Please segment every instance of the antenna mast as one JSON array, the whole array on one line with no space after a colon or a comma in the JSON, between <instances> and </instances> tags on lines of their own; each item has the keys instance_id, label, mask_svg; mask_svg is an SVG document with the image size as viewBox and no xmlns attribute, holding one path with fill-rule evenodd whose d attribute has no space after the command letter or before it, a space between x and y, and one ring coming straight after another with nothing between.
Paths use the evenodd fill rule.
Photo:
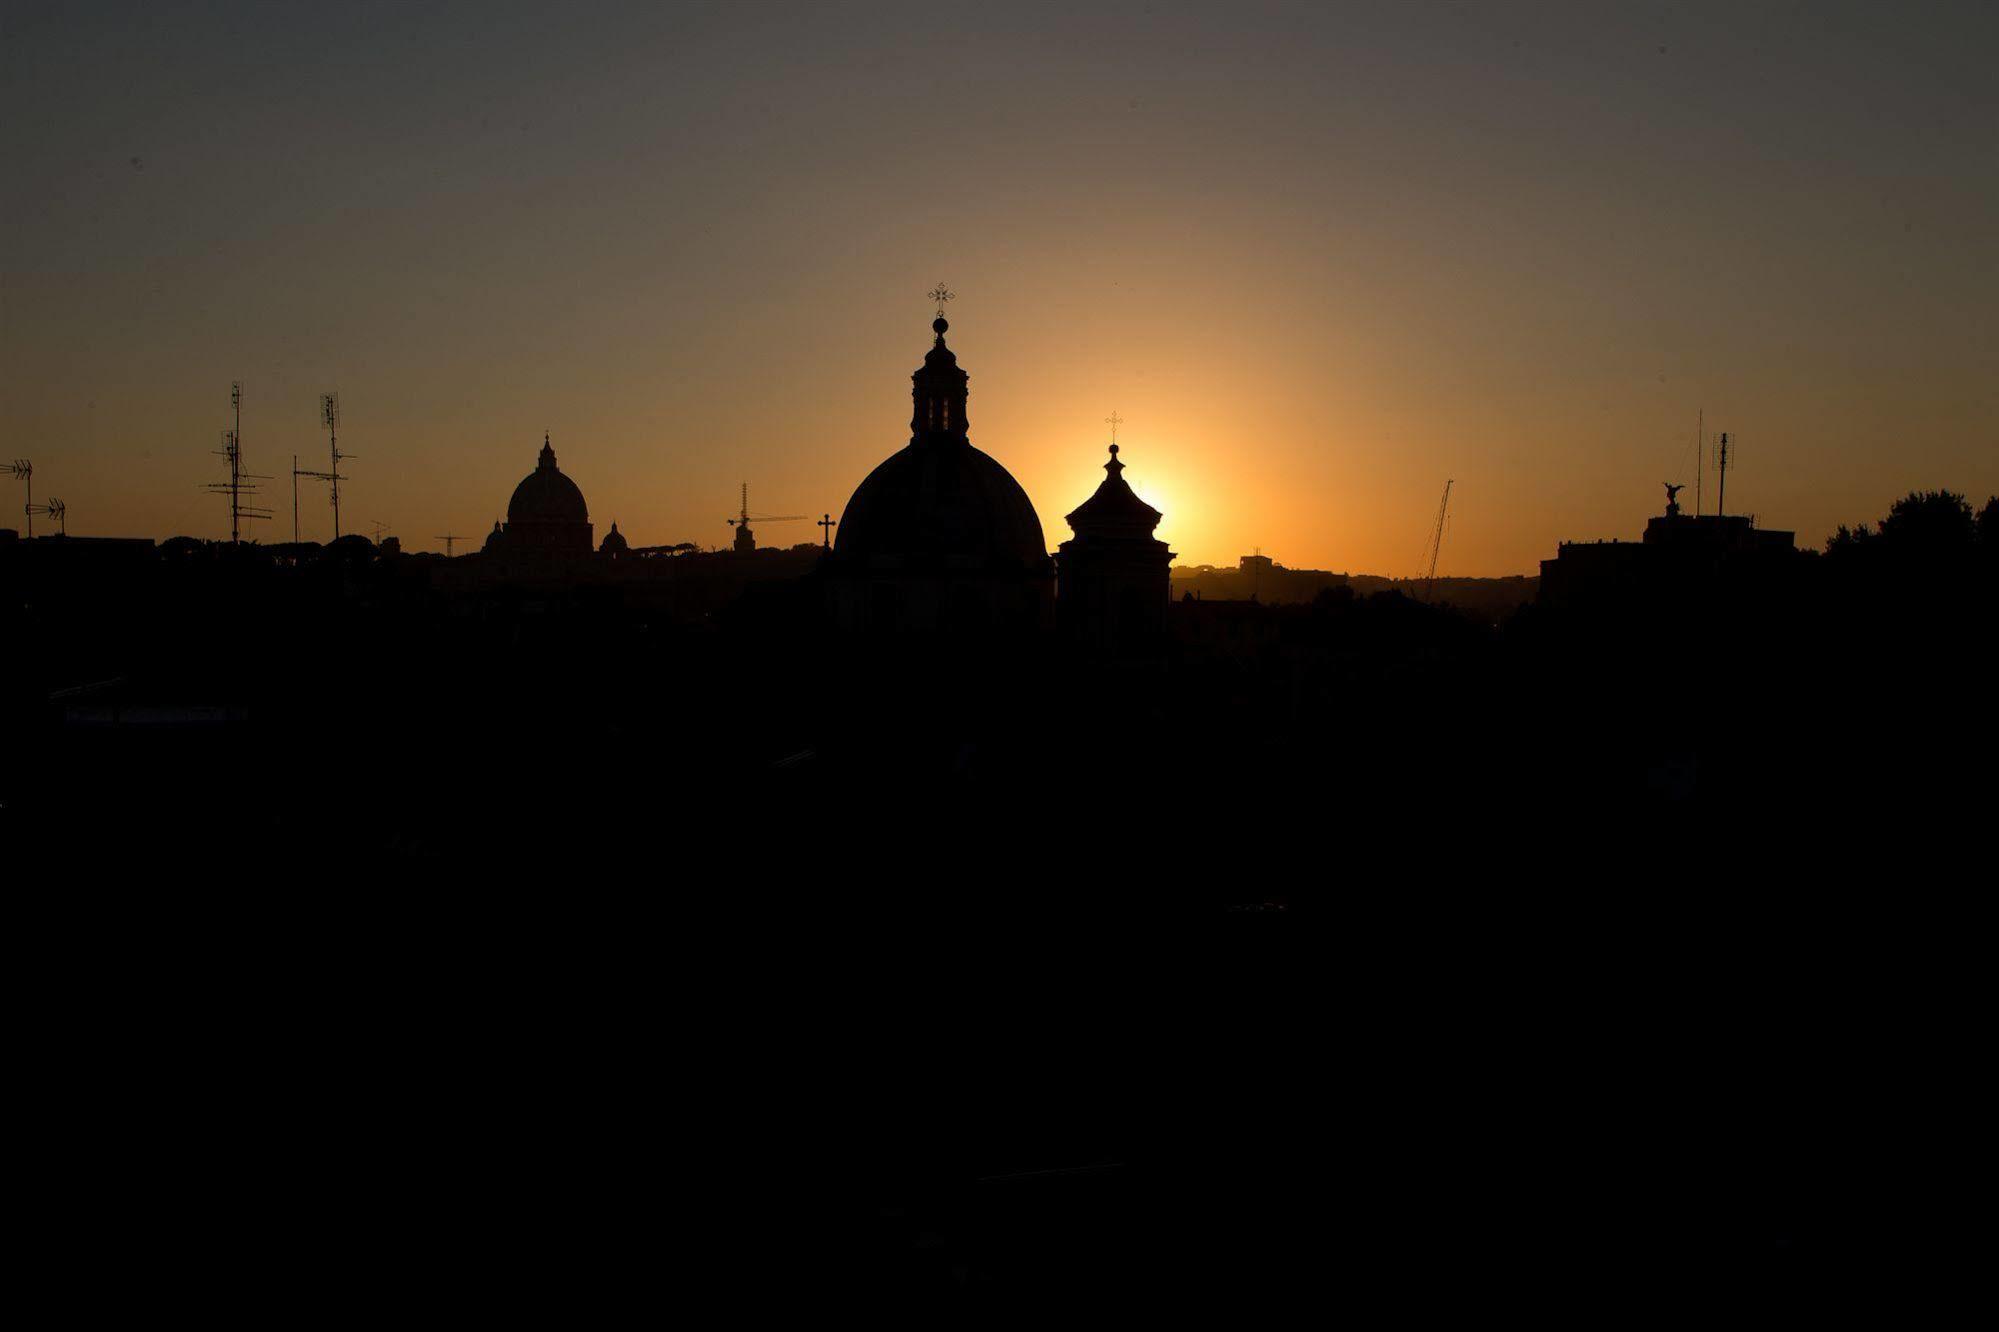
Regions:
<instances>
[{"instance_id":1,"label":"antenna mast","mask_svg":"<svg viewBox=\"0 0 1999 1332\"><path fill-rule=\"evenodd\" d=\"M240 545L243 522L270 519L272 512L244 499L257 494L258 486L248 483L268 477L245 472L241 444L242 381L233 381L230 398L234 426L222 432L222 449L216 451L227 460L230 476L227 482L209 484L206 488L213 493L226 494L229 500L232 545Z\"/></svg>"},{"instance_id":2,"label":"antenna mast","mask_svg":"<svg viewBox=\"0 0 1999 1332\"><path fill-rule=\"evenodd\" d=\"M25 512L27 519L27 535L32 540L34 507L32 499L32 483L33 467L31 459L16 459L9 465L8 470L15 478L23 480L27 486Z\"/></svg>"},{"instance_id":3,"label":"antenna mast","mask_svg":"<svg viewBox=\"0 0 1999 1332\"><path fill-rule=\"evenodd\" d=\"M51 498L45 504L39 505L30 504L27 508L28 515L40 514L54 518L58 524L58 536L66 536L66 505L58 498Z\"/></svg>"},{"instance_id":4,"label":"antenna mast","mask_svg":"<svg viewBox=\"0 0 1999 1332\"><path fill-rule=\"evenodd\" d=\"M328 478L333 516L333 531L336 541L340 535L339 498L339 482L341 478L338 471L341 455L337 446L337 430L339 415L337 393L322 394L322 420L329 432L330 466Z\"/></svg>"},{"instance_id":5,"label":"antenna mast","mask_svg":"<svg viewBox=\"0 0 1999 1332\"><path fill-rule=\"evenodd\" d=\"M1704 409L1699 409L1697 416L1697 482L1696 517L1700 516L1702 509L1702 474L1704 470L1705 441L1704 424Z\"/></svg>"},{"instance_id":6,"label":"antenna mast","mask_svg":"<svg viewBox=\"0 0 1999 1332\"><path fill-rule=\"evenodd\" d=\"M1718 487L1717 516L1723 516L1725 512L1725 485L1730 439L1729 432L1721 432L1719 439L1718 464Z\"/></svg>"},{"instance_id":7,"label":"antenna mast","mask_svg":"<svg viewBox=\"0 0 1999 1332\"><path fill-rule=\"evenodd\" d=\"M1427 603L1430 599L1434 584L1451 489L1454 481L1447 479L1436 520L1432 540L1423 600Z\"/></svg>"},{"instance_id":8,"label":"antenna mast","mask_svg":"<svg viewBox=\"0 0 1999 1332\"><path fill-rule=\"evenodd\" d=\"M338 472L339 462L350 456L340 452L337 446L337 428L339 421L339 406L336 392L321 394L322 425L329 431L330 469L324 472L298 469L294 458L295 522L295 542L297 537L296 526L296 478L301 476L328 481L330 488L330 500L333 510L333 536L336 541L340 535L339 498L339 481L348 479Z\"/></svg>"}]
</instances>

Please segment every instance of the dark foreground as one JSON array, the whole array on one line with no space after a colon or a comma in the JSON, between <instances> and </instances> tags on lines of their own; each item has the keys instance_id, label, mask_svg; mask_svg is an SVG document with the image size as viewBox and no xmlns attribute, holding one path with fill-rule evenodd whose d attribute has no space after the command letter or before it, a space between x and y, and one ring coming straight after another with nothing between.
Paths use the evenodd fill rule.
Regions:
<instances>
[{"instance_id":1,"label":"dark foreground","mask_svg":"<svg viewBox=\"0 0 1999 1332\"><path fill-rule=\"evenodd\" d=\"M1240 639L1137 664L937 649L876 655L827 646L780 615L687 630L581 610L462 618L370 602L274 625L243 654L132 608L82 647L13 658L6 818L26 1008L22 1090L38 1243L84 1310L125 1302L227 1315L681 1312L1057 1316L1083 1298L1166 1313L1215 1303L1240 1318L1302 1298L1329 1312L1717 1308L1747 1288L1789 1302L1930 1291L1968 1263L1973 984L1968 918L1990 872L1989 604L1888 599L1863 616L1796 599L1774 629L1764 603L1667 635L1647 616L1480 627L1396 599L1295 608Z\"/></svg>"}]
</instances>

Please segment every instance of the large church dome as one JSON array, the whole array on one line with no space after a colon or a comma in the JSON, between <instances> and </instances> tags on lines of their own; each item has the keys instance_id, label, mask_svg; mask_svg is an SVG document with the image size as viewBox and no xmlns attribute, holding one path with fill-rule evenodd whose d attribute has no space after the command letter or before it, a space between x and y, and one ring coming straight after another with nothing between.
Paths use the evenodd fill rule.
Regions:
<instances>
[{"instance_id":1,"label":"large church dome","mask_svg":"<svg viewBox=\"0 0 1999 1332\"><path fill-rule=\"evenodd\" d=\"M1042 528L1026 493L1000 463L967 443L951 449L928 448L914 442L876 467L851 497L838 528L838 554L871 562L884 557L907 563L924 562L986 566L1005 564L1034 565L1047 560Z\"/></svg>"},{"instance_id":2,"label":"large church dome","mask_svg":"<svg viewBox=\"0 0 1999 1332\"><path fill-rule=\"evenodd\" d=\"M580 488L557 467L552 449L546 436L536 469L519 483L508 504L508 525L549 523L580 524L588 522L587 506Z\"/></svg>"},{"instance_id":3,"label":"large church dome","mask_svg":"<svg viewBox=\"0 0 1999 1332\"><path fill-rule=\"evenodd\" d=\"M852 494L840 521L834 550L843 563L876 567L1039 570L1049 563L1040 521L1025 491L1000 463L968 443L965 410L968 378L943 340L948 324L941 316L934 322L935 343L913 378L915 410L911 443L876 467Z\"/></svg>"},{"instance_id":4,"label":"large church dome","mask_svg":"<svg viewBox=\"0 0 1999 1332\"><path fill-rule=\"evenodd\" d=\"M518 484L509 502L506 523L487 541L486 550L513 559L538 559L549 556L587 556L592 552L591 528L584 496L576 483L560 471L546 433L536 468Z\"/></svg>"}]
</instances>

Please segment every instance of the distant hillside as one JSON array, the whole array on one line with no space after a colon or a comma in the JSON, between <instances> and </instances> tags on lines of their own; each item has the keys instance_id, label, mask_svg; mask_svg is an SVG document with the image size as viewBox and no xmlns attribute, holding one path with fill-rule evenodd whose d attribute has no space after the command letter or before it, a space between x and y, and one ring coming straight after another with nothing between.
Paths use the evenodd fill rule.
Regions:
<instances>
[{"instance_id":1,"label":"distant hillside","mask_svg":"<svg viewBox=\"0 0 1999 1332\"><path fill-rule=\"evenodd\" d=\"M1346 574L1320 570L1291 569L1266 558L1248 556L1237 567L1175 566L1171 572L1173 596L1192 595L1204 600L1258 600L1266 604L1307 603L1326 590L1348 588L1359 597L1393 590L1417 598L1423 594L1422 580ZM1518 575L1496 578L1437 578L1431 599L1459 608L1481 620L1497 623L1536 596L1539 578L1533 576Z\"/></svg>"},{"instance_id":2,"label":"distant hillside","mask_svg":"<svg viewBox=\"0 0 1999 1332\"><path fill-rule=\"evenodd\" d=\"M1538 592L1539 577L1525 574L1492 578L1437 577L1429 598L1437 603L1451 605L1492 623L1499 623L1520 606L1534 600ZM1422 579L1398 579L1366 575L1353 575L1349 582L1358 596L1394 589L1412 597L1421 597L1424 591Z\"/></svg>"}]
</instances>

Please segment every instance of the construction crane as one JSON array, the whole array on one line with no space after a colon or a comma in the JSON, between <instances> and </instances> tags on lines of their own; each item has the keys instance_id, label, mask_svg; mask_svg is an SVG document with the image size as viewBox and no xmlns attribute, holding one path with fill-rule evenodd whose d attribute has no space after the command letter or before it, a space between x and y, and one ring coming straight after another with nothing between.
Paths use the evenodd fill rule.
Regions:
<instances>
[{"instance_id":1,"label":"construction crane","mask_svg":"<svg viewBox=\"0 0 1999 1332\"><path fill-rule=\"evenodd\" d=\"M733 546L739 552L755 551L755 537L749 525L753 518L759 522L782 521L803 521L806 515L785 515L753 514L747 508L747 483L743 482L741 487L739 515L725 521L736 530Z\"/></svg>"},{"instance_id":2,"label":"construction crane","mask_svg":"<svg viewBox=\"0 0 1999 1332\"><path fill-rule=\"evenodd\" d=\"M1440 504L1431 541L1423 601L1429 602L1434 585L1451 490L1454 481L1447 479Z\"/></svg>"}]
</instances>

